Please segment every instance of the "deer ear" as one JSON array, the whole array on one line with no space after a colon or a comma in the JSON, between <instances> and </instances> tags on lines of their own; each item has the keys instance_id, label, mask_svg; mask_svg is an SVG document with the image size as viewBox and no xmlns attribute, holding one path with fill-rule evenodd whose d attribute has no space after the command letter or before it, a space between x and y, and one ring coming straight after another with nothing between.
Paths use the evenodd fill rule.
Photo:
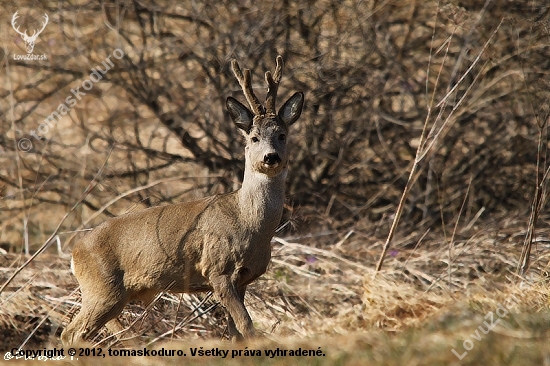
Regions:
<instances>
[{"instance_id":1,"label":"deer ear","mask_svg":"<svg viewBox=\"0 0 550 366\"><path fill-rule=\"evenodd\" d=\"M288 126L292 124L299 118L301 114L304 101L304 94L301 92L297 92L289 98L279 110L278 114L282 121Z\"/></svg>"},{"instance_id":2,"label":"deer ear","mask_svg":"<svg viewBox=\"0 0 550 366\"><path fill-rule=\"evenodd\" d=\"M233 121L237 127L243 131L248 134L252 126L253 120L253 115L248 108L238 101L231 97L227 97L226 103L227 109Z\"/></svg>"}]
</instances>

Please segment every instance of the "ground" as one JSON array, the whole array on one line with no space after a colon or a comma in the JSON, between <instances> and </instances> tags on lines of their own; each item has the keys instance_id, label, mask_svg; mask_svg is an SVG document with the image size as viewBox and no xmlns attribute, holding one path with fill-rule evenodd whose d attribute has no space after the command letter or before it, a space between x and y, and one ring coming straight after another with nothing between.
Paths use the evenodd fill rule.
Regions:
<instances>
[{"instance_id":1,"label":"ground","mask_svg":"<svg viewBox=\"0 0 550 366\"><path fill-rule=\"evenodd\" d=\"M442 249L436 235L426 237L424 242L406 246L402 244L391 250L382 270L374 276L374 268L384 240L367 238L362 228L346 233L327 233L290 238L275 238L273 242L273 261L267 273L251 286L246 302L256 327L262 336L256 341L233 344L226 339L224 313L214 297L165 294L147 311L139 304L129 304L119 319L137 338L133 350L179 350L189 358L208 364L226 364L223 354L199 357L199 350L226 350L228 359L235 364L258 364L351 365L456 364L543 365L550 356L548 345L548 281L545 261L548 245L540 232L536 250L538 259L531 264L530 271L522 278L516 275L517 259L521 251L521 222L503 220L498 228L471 229L478 234L459 238L453 245L453 261L449 269L448 248ZM69 259L53 251L40 255L26 267L1 294L0 326L3 352L26 343L24 349L31 350L60 348L59 334L79 305L78 285L69 268ZM19 255L7 254L0 257L2 284L26 258ZM125 349L105 328L94 341L103 352ZM130 361L140 364L157 362L159 356L110 356L105 359L117 364ZM163 357L164 363L177 363L178 357ZM315 356L301 356L301 349L310 351ZM90 355L87 359L92 365L94 358ZM290 356L290 350L300 355Z\"/></svg>"}]
</instances>

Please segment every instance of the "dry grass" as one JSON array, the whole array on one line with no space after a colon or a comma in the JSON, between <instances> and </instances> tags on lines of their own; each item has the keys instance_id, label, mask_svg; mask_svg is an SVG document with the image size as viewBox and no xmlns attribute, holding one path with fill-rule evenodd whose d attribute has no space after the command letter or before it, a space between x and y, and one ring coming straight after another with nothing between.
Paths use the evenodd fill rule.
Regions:
<instances>
[{"instance_id":1,"label":"dry grass","mask_svg":"<svg viewBox=\"0 0 550 366\"><path fill-rule=\"evenodd\" d=\"M454 257L449 270L447 255L438 241L438 236L429 234L417 245L398 244L389 257L382 272L373 279L373 269L384 238L364 238L360 229L349 235L333 233L273 240L273 263L267 274L252 285L246 301L256 326L265 336L263 340L237 345L224 341L224 313L218 308L201 317L179 324L187 317L193 317L193 311L199 302L199 297L184 295L180 303L178 296L166 294L131 328L139 343L152 349L182 349L189 354L190 347L217 347L230 350L262 349L262 357L241 357L229 362L244 364L360 365L366 362L386 365L419 364L447 364L459 361L451 350L464 351L462 344L487 320L486 315L511 298L519 299L508 304L509 312L490 333L482 337L460 363L518 365L527 358L537 365L548 356L548 298L547 261L542 254L522 281L514 273L521 249L516 244L522 230L521 221L501 221L498 227L486 227L456 240ZM33 333L25 348L30 349L61 347L58 336L70 313L79 302L78 293L71 293L78 286L69 270L68 261L53 254L42 254L24 270L1 296L0 325L5 350L19 346L29 334ZM322 348L326 357L267 357L264 351L278 348L290 350ZM8 254L2 258L0 282L4 281L23 259ZM127 307L119 318L123 324L131 324L143 314L143 308L135 304ZM98 346L119 348L120 344L104 330L94 341L104 341ZM209 364L226 364L226 360L206 357L199 362ZM131 359L138 364L154 363L155 357ZM212 307L216 302L213 297L198 307L202 310ZM549 244L541 239L536 250L545 253ZM111 363L129 362L127 359L108 358ZM175 324L179 325L172 336ZM168 358L166 362L178 362Z\"/></svg>"},{"instance_id":2,"label":"dry grass","mask_svg":"<svg viewBox=\"0 0 550 366\"><path fill-rule=\"evenodd\" d=\"M242 148L223 109L223 101L237 89L227 67L230 56L245 60L256 76L273 64L275 51L284 54L289 66L284 88L305 89L307 103L301 122L294 127L295 149L289 181L289 220L298 222L299 236L292 237L288 224L273 241L273 260L268 272L251 286L245 302L263 339L239 345L226 342L224 313L212 296L163 294L151 308L131 303L119 318L143 346L186 350L189 360L204 364L275 365L449 365L550 365L548 326L550 239L547 235L550 217L546 212L549 102L548 5L542 1L426 1L314 1L309 5L244 1L239 9L230 1L220 1L219 9L200 2L178 5L169 1L154 9L111 6L107 17L95 2L53 4L0 0L7 10L0 18L8 30L0 35L2 79L0 105L0 287L28 258L15 252L37 250L50 235L58 234L67 252L73 230L94 225L111 216L142 207L179 201L238 188L242 165ZM27 349L60 347L59 334L80 305L79 294L66 257L49 248L23 269L0 294L0 350L23 346ZM16 150L16 142L27 135L118 45L129 55L39 142L26 154ZM10 52L22 52L9 27L11 13L20 8L32 14L48 11L51 21L36 49L50 54L50 62L33 65L9 60ZM323 349L323 357L242 357L235 359L189 358L190 347L236 349ZM510 309L487 335L479 329L505 303ZM120 349L121 343L104 329L93 341L105 348ZM159 358L105 358L108 363L154 364ZM117 31L105 26L114 14L128 14ZM466 340L474 346L460 361L451 350L463 354ZM526 257L531 264L523 275L516 273ZM155 21L139 22L148 13ZM178 358L165 358L164 363L180 362Z\"/></svg>"}]
</instances>

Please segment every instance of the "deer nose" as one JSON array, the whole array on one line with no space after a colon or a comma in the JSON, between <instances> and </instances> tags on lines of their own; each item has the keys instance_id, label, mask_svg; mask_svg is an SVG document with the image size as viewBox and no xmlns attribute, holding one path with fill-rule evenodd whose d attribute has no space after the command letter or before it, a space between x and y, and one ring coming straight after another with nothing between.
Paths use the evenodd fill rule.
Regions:
<instances>
[{"instance_id":1,"label":"deer nose","mask_svg":"<svg viewBox=\"0 0 550 366\"><path fill-rule=\"evenodd\" d=\"M281 162L281 159L277 153L269 153L264 156L264 163L268 165L273 165L277 163Z\"/></svg>"}]
</instances>

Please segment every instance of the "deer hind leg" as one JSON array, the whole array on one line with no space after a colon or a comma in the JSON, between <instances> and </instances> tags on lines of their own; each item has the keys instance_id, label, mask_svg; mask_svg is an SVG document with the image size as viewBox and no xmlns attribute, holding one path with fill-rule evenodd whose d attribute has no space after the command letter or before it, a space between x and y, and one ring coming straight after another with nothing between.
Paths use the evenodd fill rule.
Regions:
<instances>
[{"instance_id":1,"label":"deer hind leg","mask_svg":"<svg viewBox=\"0 0 550 366\"><path fill-rule=\"evenodd\" d=\"M119 341L119 345L126 348L136 348L140 345L137 339L136 333L124 326L116 317L108 321L105 325L108 330L114 335L116 334L116 337ZM158 293L157 289L147 289L135 293L131 293L127 297L129 301L136 300L140 300L145 307L149 306L152 302Z\"/></svg>"},{"instance_id":2,"label":"deer hind leg","mask_svg":"<svg viewBox=\"0 0 550 366\"><path fill-rule=\"evenodd\" d=\"M238 290L234 283L231 281L229 276L217 276L210 279L214 291L219 298L221 303L226 309L228 312L228 326L231 339L238 339L242 337L247 338L251 338L255 336L255 332L252 321L244 305L244 296L246 287L242 288L242 290Z\"/></svg>"},{"instance_id":3,"label":"deer hind leg","mask_svg":"<svg viewBox=\"0 0 550 366\"><path fill-rule=\"evenodd\" d=\"M127 303L127 299L122 290L110 289L115 291L105 291L103 296L99 296L95 294L88 293L82 288L82 307L80 311L72 321L65 329L62 333L61 338L62 342L65 347L72 345L85 344L86 340L90 339L109 321L117 317Z\"/></svg>"},{"instance_id":4,"label":"deer hind leg","mask_svg":"<svg viewBox=\"0 0 550 366\"><path fill-rule=\"evenodd\" d=\"M136 334L126 327L115 317L107 322L105 326L109 331L112 334L119 340L118 346L119 345L125 348L135 348L139 346L139 343L136 338Z\"/></svg>"}]
</instances>

